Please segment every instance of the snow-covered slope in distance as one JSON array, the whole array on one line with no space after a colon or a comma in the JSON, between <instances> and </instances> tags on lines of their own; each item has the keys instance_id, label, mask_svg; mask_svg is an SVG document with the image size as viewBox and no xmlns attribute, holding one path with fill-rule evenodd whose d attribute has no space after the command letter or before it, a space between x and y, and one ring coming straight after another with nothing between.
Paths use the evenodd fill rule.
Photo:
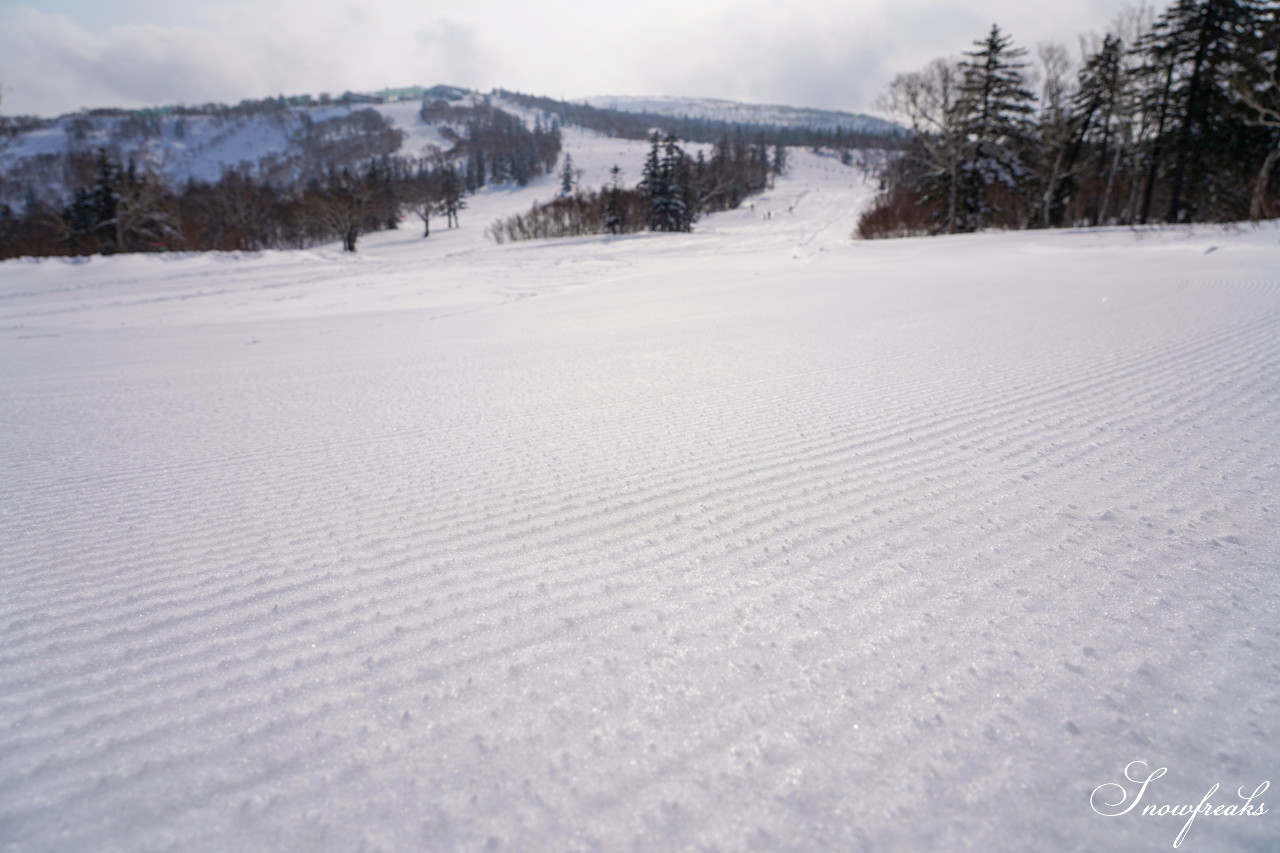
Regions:
<instances>
[{"instance_id":1,"label":"snow-covered slope in distance","mask_svg":"<svg viewBox=\"0 0 1280 853\"><path fill-rule=\"evenodd\" d=\"M553 194L555 181L474 196L459 230L369 234L356 257L331 249L253 254L0 262L0 397L5 401L0 497L0 846L8 850L1169 850L1185 818L1097 815L1089 795L1138 758L1169 771L1146 792L1146 803L1195 803L1217 782L1223 804L1274 775L1280 754L1276 731L1280 454L1280 293L1276 227L1042 232L852 244L847 235L871 188L837 159L793 151L790 175L743 209L704 220L695 233L488 246L480 235L489 219ZM1266 850L1277 836L1273 815L1197 818L1182 850ZM576 135L566 142L587 173L639 168L644 145Z\"/></svg>"},{"instance_id":2,"label":"snow-covered slope in distance","mask_svg":"<svg viewBox=\"0 0 1280 853\"><path fill-rule=\"evenodd\" d=\"M397 155L414 158L449 150L453 144L442 133L442 124L423 122L418 99L374 104L292 106L281 112L266 111L191 115L157 114L147 118L153 129L141 133L138 114L122 111L118 114L63 116L17 136L0 154L0 201L22 210L31 195L57 206L69 200L62 158L74 151L90 160L101 149L109 150L123 163L133 160L140 168L153 170L175 188L191 180L215 182L229 169L240 169L255 177L280 182L295 178L286 164L299 154L300 141L309 127L365 109L373 109L404 136ZM870 117L782 107L761 107L724 101L697 101L674 99L650 111L676 115L677 104L696 115L730 121L891 132L893 126ZM536 118L550 119L499 97L472 92L460 96L457 105L471 105L486 100L525 119L531 127ZM626 111L658 100L619 99Z\"/></svg>"},{"instance_id":3,"label":"snow-covered slope in distance","mask_svg":"<svg viewBox=\"0 0 1280 853\"><path fill-rule=\"evenodd\" d=\"M601 95L584 99L586 103L598 108L630 112L715 120L737 123L809 128L824 130L842 129L847 132L897 135L903 132L902 128L887 120L865 114L789 106L749 104L720 99L667 96L635 96Z\"/></svg>"},{"instance_id":4,"label":"snow-covered slope in distance","mask_svg":"<svg viewBox=\"0 0 1280 853\"><path fill-rule=\"evenodd\" d=\"M298 140L305 132L305 122L314 125L372 108L404 136L397 154L410 158L450 149L452 144L441 133L441 124L423 122L417 100L381 104L292 107L280 113L234 113L226 115L158 115L152 118L158 133L143 136L129 131L130 115L64 116L17 136L7 150L0 154L0 199L21 207L28 189L48 202L65 201L68 192L63 185L63 166L52 159L76 152L91 159L102 148L110 151L123 162L134 161L140 169L152 170L175 188L190 180L214 182L228 169L240 169L257 178L279 180L292 176L275 174L276 165L299 153ZM478 101L480 96L471 96L466 102Z\"/></svg>"}]
</instances>

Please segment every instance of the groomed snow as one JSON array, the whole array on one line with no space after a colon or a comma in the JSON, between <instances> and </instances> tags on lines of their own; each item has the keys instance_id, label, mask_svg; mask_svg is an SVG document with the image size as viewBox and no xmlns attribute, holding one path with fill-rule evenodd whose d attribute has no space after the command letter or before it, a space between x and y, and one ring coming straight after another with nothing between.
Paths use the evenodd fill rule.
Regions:
<instances>
[{"instance_id":1,"label":"groomed snow","mask_svg":"<svg viewBox=\"0 0 1280 853\"><path fill-rule=\"evenodd\" d=\"M854 243L848 236L871 187L836 159L795 150L790 175L750 207L703 221L695 233L491 246L479 236L492 219L552 194L555 181L473 197L460 229L419 240L416 223L363 239L357 257L334 251L3 262L0 281L0 850L25 851L1169 850L1186 818L1096 814L1089 795L1139 759L1169 771L1143 795L1150 804L1238 801L1280 767L1280 524L1280 228L1093 230ZM1198 817L1181 850L1273 850L1280 828L1273 814ZM635 181L645 146L575 135L568 149L598 184L617 160Z\"/></svg>"}]
</instances>

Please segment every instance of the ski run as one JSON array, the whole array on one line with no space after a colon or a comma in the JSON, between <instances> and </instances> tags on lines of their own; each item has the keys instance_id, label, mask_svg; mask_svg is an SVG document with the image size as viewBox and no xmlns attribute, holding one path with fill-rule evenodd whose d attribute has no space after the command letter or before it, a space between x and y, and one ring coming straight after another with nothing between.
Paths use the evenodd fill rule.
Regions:
<instances>
[{"instance_id":1,"label":"ski run","mask_svg":"<svg viewBox=\"0 0 1280 853\"><path fill-rule=\"evenodd\" d=\"M246 255L148 255L0 263L0 843L4 851L1134 851L1170 849L1187 821L1162 805L1239 806L1280 764L1280 230L1275 225L1019 232L868 242L849 238L876 180L836 157L795 148L775 188L684 233L491 245L485 227L557 192L556 177L472 196L459 227L421 239L416 224L365 236L355 256L334 248ZM1275 850L1280 824L1272 811L1196 814L1181 851ZM583 186L601 186L615 163L636 182L646 145L565 131Z\"/></svg>"}]
</instances>

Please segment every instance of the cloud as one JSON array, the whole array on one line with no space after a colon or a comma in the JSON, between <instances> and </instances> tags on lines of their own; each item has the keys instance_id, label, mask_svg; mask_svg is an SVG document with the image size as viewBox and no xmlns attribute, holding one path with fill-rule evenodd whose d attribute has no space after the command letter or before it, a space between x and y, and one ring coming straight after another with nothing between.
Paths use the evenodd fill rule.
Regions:
<instances>
[{"instance_id":1,"label":"cloud","mask_svg":"<svg viewBox=\"0 0 1280 853\"><path fill-rule=\"evenodd\" d=\"M347 4L221 6L210 11L200 26L156 26L123 23L94 33L65 15L18 6L0 36L0 81L6 89L5 113L55 114L95 106L129 107L175 103L230 102L276 94L360 89L448 80L467 85L490 70L502 70L504 62L486 55L472 28L458 22L421 15L390 16Z\"/></svg>"},{"instance_id":2,"label":"cloud","mask_svg":"<svg viewBox=\"0 0 1280 853\"><path fill-rule=\"evenodd\" d=\"M598 88L580 94L663 94L694 95L857 111L867 110L894 75L922 67L935 57L960 54L985 35L996 21L1033 55L1036 43L1053 37L1074 47L1077 33L1103 25L1129 0L1101 0L1049 16L1034 4L1004 2L917 0L898 0L893 3L814 0L801 6L781 7L774 3L714 3L702 6L686 27L632 32L629 47L614 46L615 68L626 67L630 77L604 91Z\"/></svg>"},{"instance_id":3,"label":"cloud","mask_svg":"<svg viewBox=\"0 0 1280 853\"><path fill-rule=\"evenodd\" d=\"M70 111L80 107L110 105L133 106L165 100L172 92L185 91L189 100L197 100L218 89L218 77L207 72L218 63L219 45L197 30L133 25L113 28L100 35L93 34L65 15L43 13L28 7L19 7L11 20L14 25L0 32L0 76L12 96L5 102L6 111L44 113Z\"/></svg>"},{"instance_id":4,"label":"cloud","mask_svg":"<svg viewBox=\"0 0 1280 853\"><path fill-rule=\"evenodd\" d=\"M719 4L718 8L702 8L693 25L661 34L641 32L633 35L631 48L615 53L617 63L631 69L630 92L625 81L613 91L619 93L696 95L791 105L853 110L866 109L892 75L967 44L956 32L985 32L983 19L954 4L900 2L892 4L819 2L783 10L775 3ZM666 47L659 53L651 48L659 42Z\"/></svg>"},{"instance_id":5,"label":"cloud","mask_svg":"<svg viewBox=\"0 0 1280 853\"><path fill-rule=\"evenodd\" d=\"M695 95L828 108L866 109L895 73L919 68L934 57L963 52L996 21L1025 48L1052 37L1073 46L1078 33L1103 27L1130 0L1088 0L1055 8L1051 17L1039 5L1010 0L819 0L781 6L774 0L642 0L616 5L584 0L472 0L467 5L424 0L221 0L199 3L170 0L162 26L155 24L155 0L100 0L92 20L119 20L108 26L1 0L7 25L0 29L0 82L8 91L4 111L52 114L89 106L136 106L171 103L229 102L272 95L444 82L486 90L498 86L566 98L608 93Z\"/></svg>"}]
</instances>

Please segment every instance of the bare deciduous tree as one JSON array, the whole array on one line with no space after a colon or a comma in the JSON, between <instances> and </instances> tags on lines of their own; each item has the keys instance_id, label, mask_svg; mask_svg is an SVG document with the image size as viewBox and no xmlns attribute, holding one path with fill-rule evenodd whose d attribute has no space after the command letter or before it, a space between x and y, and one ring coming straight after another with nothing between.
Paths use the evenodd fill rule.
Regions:
<instances>
[{"instance_id":1,"label":"bare deciduous tree","mask_svg":"<svg viewBox=\"0 0 1280 853\"><path fill-rule=\"evenodd\" d=\"M309 217L320 228L342 240L344 251L354 252L365 220L373 206L375 193L373 187L359 174L344 170L330 172L323 184L318 183L309 189L304 198L304 205Z\"/></svg>"},{"instance_id":2,"label":"bare deciduous tree","mask_svg":"<svg viewBox=\"0 0 1280 853\"><path fill-rule=\"evenodd\" d=\"M911 129L934 177L945 180L947 188L944 210L947 234L957 232L959 225L959 171L965 154L966 138L965 106L962 95L963 74L958 61L953 59L936 59L922 70L898 75L876 103L877 108L898 119L905 121Z\"/></svg>"},{"instance_id":3,"label":"bare deciduous tree","mask_svg":"<svg viewBox=\"0 0 1280 853\"><path fill-rule=\"evenodd\" d=\"M1043 77L1040 116L1038 131L1040 150L1040 178L1043 191L1041 201L1041 225L1049 228L1054 222L1054 212L1057 207L1060 182L1065 168L1068 151L1075 124L1069 103L1074 92L1069 74L1071 65L1066 48L1059 43L1042 43L1038 48L1038 56Z\"/></svg>"},{"instance_id":4,"label":"bare deciduous tree","mask_svg":"<svg viewBox=\"0 0 1280 853\"><path fill-rule=\"evenodd\" d=\"M1250 125L1269 129L1272 133L1273 144L1265 157L1254 182L1250 200L1250 219L1255 221L1263 217L1272 174L1280 158L1280 21L1273 17L1259 35L1253 51L1243 56L1239 68L1230 80L1232 92L1246 109L1245 121Z\"/></svg>"}]
</instances>

